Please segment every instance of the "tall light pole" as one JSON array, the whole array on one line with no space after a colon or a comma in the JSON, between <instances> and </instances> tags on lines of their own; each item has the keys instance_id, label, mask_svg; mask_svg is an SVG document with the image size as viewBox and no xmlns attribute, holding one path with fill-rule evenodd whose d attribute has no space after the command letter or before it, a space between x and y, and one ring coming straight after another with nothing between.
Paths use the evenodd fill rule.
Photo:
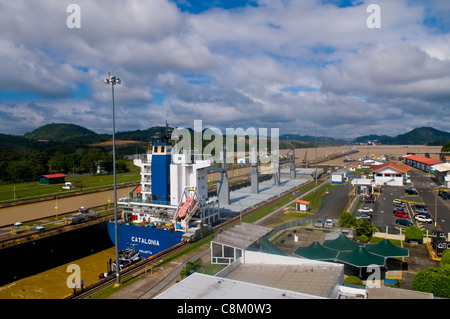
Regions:
<instances>
[{"instance_id":1,"label":"tall light pole","mask_svg":"<svg viewBox=\"0 0 450 319\"><path fill-rule=\"evenodd\" d=\"M113 133L112 137L113 145L113 172L114 194L114 207L115 229L115 243L116 265L116 284L119 285L120 283L120 273L119 252L118 248L119 244L118 239L118 225L117 202L117 193L116 170L116 160L115 137L115 113L114 90L114 86L121 83L120 79L108 73L108 78L105 78L104 83L108 85L111 84L112 90L112 111Z\"/></svg>"},{"instance_id":2,"label":"tall light pole","mask_svg":"<svg viewBox=\"0 0 450 319\"><path fill-rule=\"evenodd\" d=\"M317 151L316 134L316 128L317 124L315 123L314 122L315 132L315 137L314 141L315 147L315 183L317 186Z\"/></svg>"}]
</instances>

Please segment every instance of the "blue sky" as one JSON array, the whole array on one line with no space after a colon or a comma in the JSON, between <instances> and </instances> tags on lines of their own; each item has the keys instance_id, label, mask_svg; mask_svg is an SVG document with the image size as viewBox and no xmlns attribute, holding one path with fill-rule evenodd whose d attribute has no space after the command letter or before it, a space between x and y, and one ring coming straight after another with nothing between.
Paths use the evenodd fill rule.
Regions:
<instances>
[{"instance_id":1,"label":"blue sky","mask_svg":"<svg viewBox=\"0 0 450 319\"><path fill-rule=\"evenodd\" d=\"M424 125L449 131L450 72L450 1L388 0L373 1L351 0L260 0L246 1L154 0L116 0L76 1L80 9L80 28L69 28L67 7L75 1L27 0L1 0L0 24L1 30L0 43L0 133L21 135L47 123L76 123L100 133L111 133L111 88L104 85L103 80L109 71L122 79L122 84L116 88L116 127L118 131L144 129L166 123L179 127L192 127L195 120L202 120L204 127L217 127L223 131L228 127L280 128L280 134L311 134L317 123L317 134L338 137L354 137L370 133L396 135ZM381 28L369 28L367 7L374 2L380 7Z\"/></svg>"},{"instance_id":2,"label":"blue sky","mask_svg":"<svg viewBox=\"0 0 450 319\"><path fill-rule=\"evenodd\" d=\"M234 9L242 7L249 6L258 7L258 1L234 0L217 0L213 1L195 0L173 0L173 1L181 11L186 12L184 11L194 14L198 14L214 8L220 8L229 10L230 9Z\"/></svg>"}]
</instances>

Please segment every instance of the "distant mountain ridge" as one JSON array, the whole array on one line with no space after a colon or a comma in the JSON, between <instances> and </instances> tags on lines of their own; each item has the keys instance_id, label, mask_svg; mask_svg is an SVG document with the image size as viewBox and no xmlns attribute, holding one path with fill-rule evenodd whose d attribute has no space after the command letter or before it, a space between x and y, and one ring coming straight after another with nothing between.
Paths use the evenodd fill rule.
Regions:
<instances>
[{"instance_id":1,"label":"distant mountain ridge","mask_svg":"<svg viewBox=\"0 0 450 319\"><path fill-rule=\"evenodd\" d=\"M430 127L419 127L421 128L416 128L406 133L398 135L394 137L383 135L374 135L362 136L355 139L353 143L365 143L377 141L381 144L392 145L442 145L449 141L450 141L450 132L441 131Z\"/></svg>"},{"instance_id":2,"label":"distant mountain ridge","mask_svg":"<svg viewBox=\"0 0 450 319\"><path fill-rule=\"evenodd\" d=\"M344 141L343 139L336 139L331 137L323 136L316 136L318 137L307 135L288 134L284 134L280 136L280 141L295 141L299 142L300 141L308 144L313 146L314 148L314 144L317 144L319 146L328 146L341 145L348 144L348 141Z\"/></svg>"},{"instance_id":3,"label":"distant mountain ridge","mask_svg":"<svg viewBox=\"0 0 450 319\"><path fill-rule=\"evenodd\" d=\"M420 127L403 134L392 137L385 135L370 135L358 137L351 141L323 136L315 136L291 134L285 134L280 136L280 146L284 148L293 146L298 147L314 147L315 142L319 146L327 146L342 145L351 143L355 144L366 143L370 141L376 141L375 143L391 145L443 145L450 140L450 133L429 127ZM12 147L17 148L18 146L27 148L32 147L39 141L47 141L55 143L93 144L111 140L112 136L108 134L100 134L79 125L63 123L51 123L38 128L21 136L2 134L0 132L0 147L7 149ZM157 137L164 134L165 126L156 126L143 130L116 132L116 139L121 140L128 140L148 142Z\"/></svg>"}]
</instances>

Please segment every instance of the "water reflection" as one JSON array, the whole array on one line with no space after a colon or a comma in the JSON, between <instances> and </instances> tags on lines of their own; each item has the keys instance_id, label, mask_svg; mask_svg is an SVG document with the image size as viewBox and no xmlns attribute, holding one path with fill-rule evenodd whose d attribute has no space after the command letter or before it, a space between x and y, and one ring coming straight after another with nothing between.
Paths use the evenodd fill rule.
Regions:
<instances>
[{"instance_id":1,"label":"water reflection","mask_svg":"<svg viewBox=\"0 0 450 319\"><path fill-rule=\"evenodd\" d=\"M111 247L98 253L74 261L43 272L36 275L21 279L10 283L0 287L0 299L59 299L69 294L73 293L73 289L67 287L66 280L72 273L67 271L67 266L71 264L76 264L80 266L81 272L81 278L86 286L98 280L98 275L106 270L109 259L115 259L115 248Z\"/></svg>"}]
</instances>

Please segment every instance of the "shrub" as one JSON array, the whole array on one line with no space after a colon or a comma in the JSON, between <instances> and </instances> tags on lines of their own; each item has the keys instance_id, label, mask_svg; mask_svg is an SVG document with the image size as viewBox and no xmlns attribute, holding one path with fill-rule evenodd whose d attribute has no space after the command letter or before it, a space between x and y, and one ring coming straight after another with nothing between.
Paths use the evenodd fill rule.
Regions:
<instances>
[{"instance_id":1,"label":"shrub","mask_svg":"<svg viewBox=\"0 0 450 319\"><path fill-rule=\"evenodd\" d=\"M356 220L349 212L345 211L339 215L339 225L342 227L346 227L350 228L355 226L356 222Z\"/></svg>"},{"instance_id":2,"label":"shrub","mask_svg":"<svg viewBox=\"0 0 450 319\"><path fill-rule=\"evenodd\" d=\"M450 254L448 253L444 254L443 253L441 259L440 263L440 266L446 264L450 265Z\"/></svg>"},{"instance_id":3,"label":"shrub","mask_svg":"<svg viewBox=\"0 0 450 319\"><path fill-rule=\"evenodd\" d=\"M422 243L423 239L423 233L419 227L415 225L411 225L406 228L405 235L405 239L408 241L414 240L420 242L418 243Z\"/></svg>"},{"instance_id":4,"label":"shrub","mask_svg":"<svg viewBox=\"0 0 450 319\"><path fill-rule=\"evenodd\" d=\"M354 276L349 276L344 279L344 283L351 284L359 285L363 285L363 281L358 277Z\"/></svg>"},{"instance_id":5,"label":"shrub","mask_svg":"<svg viewBox=\"0 0 450 319\"><path fill-rule=\"evenodd\" d=\"M365 236L369 238L371 238L372 234L374 230L374 225L369 222L369 221L360 219L356 221L356 224L354 228L356 229L357 236Z\"/></svg>"},{"instance_id":6,"label":"shrub","mask_svg":"<svg viewBox=\"0 0 450 319\"><path fill-rule=\"evenodd\" d=\"M369 239L366 235L362 235L358 237L358 240L363 243L366 243L370 240Z\"/></svg>"},{"instance_id":7,"label":"shrub","mask_svg":"<svg viewBox=\"0 0 450 319\"><path fill-rule=\"evenodd\" d=\"M450 297L450 266L446 265L438 268L436 267L432 267L420 270L414 277L412 283L412 289L418 291L433 293L434 296L448 298Z\"/></svg>"}]
</instances>

